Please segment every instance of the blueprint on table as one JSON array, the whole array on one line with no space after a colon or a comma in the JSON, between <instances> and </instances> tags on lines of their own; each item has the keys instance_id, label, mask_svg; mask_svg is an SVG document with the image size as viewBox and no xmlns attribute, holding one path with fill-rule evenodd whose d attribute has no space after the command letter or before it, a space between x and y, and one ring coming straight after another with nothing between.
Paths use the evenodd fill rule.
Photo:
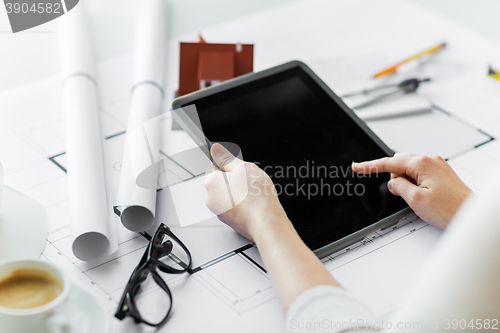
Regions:
<instances>
[{"instance_id":1,"label":"blueprint on table","mask_svg":"<svg viewBox=\"0 0 500 333\"><path fill-rule=\"evenodd\" d=\"M143 236L126 230L116 216L119 244L118 251L102 261L89 263L78 260L71 252L67 196L64 121L62 113L59 78L54 77L0 94L0 152L5 171L6 184L37 200L46 208L49 224L47 245L41 259L52 262L62 268L74 282L93 292L109 310L112 315L130 274L139 261L148 242ZM169 173L169 183L159 184L158 201L158 221L168 224L174 232L192 251L195 269L191 275L164 276L173 293L174 311L163 331L283 332L283 313L270 279L255 247L215 218L182 228L173 207L170 186L179 184L198 189L198 195L203 196L204 189L200 187L203 170L194 170L178 161L170 161L163 172ZM408 12L414 20L426 15L428 22L445 25L443 36L435 36L434 30L417 25L420 34L428 36L415 42L423 47L449 34L448 40L458 49L477 49L470 45L486 48L485 42L425 11L413 4L388 0L375 4L365 1L344 2L340 9L339 2L318 1L294 3L232 23L206 31L203 35L210 41L239 39L256 43L256 70L294 59L308 60L323 55L337 53L337 59L345 58L346 51L338 48L351 46L349 53L377 53L375 42L367 41L362 49L347 38L337 38L337 45L324 45L336 23L326 12L314 10L315 6L329 9L337 17L342 10L356 20L348 24L355 26L373 10L384 12L399 21ZM361 241L323 259L325 266L344 287L362 300L379 316L394 310L418 273L442 232L412 216L385 230L374 233ZM485 132L462 144L464 149L454 149L449 163L474 191L479 191L488 180L488 171L499 166L500 144L491 138L500 135L500 114L492 107L500 94L499 82L483 80L475 74L475 62L468 73L481 90L481 111L469 99L458 101L446 84L434 91L430 89L421 91L437 106L463 122L467 128ZM99 89L106 157L110 162L114 194L116 198L129 102L132 62L131 56L126 55L99 65ZM176 79L177 41L172 41L170 48L166 109L173 96ZM122 322L112 319L114 332L148 331L144 326L137 327L128 319ZM141 298L155 310L157 304L155 287L144 289ZM370 32L356 31L360 43L376 36L375 30L388 29L386 21L381 19L378 28ZM172 135L172 145L189 147L189 139L183 132L178 131ZM415 128L405 132L405 142L413 144L424 139ZM397 138L386 138L387 145L405 150ZM410 51L417 47L408 42L399 46ZM454 89L461 92L467 88L457 82ZM497 47L490 46L490 54L500 54ZM257 20L261 29L249 29ZM273 27L277 30L276 34L263 33ZM455 36L460 33L465 36L463 42ZM206 209L201 205L189 209ZM402 15L393 15L397 9Z\"/></svg>"}]
</instances>

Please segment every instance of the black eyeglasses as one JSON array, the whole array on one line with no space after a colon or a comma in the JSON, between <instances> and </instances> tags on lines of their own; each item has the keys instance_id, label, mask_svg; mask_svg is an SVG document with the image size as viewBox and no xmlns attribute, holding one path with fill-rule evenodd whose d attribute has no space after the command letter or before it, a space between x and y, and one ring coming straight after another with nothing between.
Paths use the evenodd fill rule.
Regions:
<instances>
[{"instance_id":1,"label":"black eyeglasses","mask_svg":"<svg viewBox=\"0 0 500 333\"><path fill-rule=\"evenodd\" d=\"M159 274L158 269L162 272L173 274L181 274L187 272L191 266L191 254L184 244L175 236L167 226L162 223L156 231L139 263L133 272L126 286L117 310L115 317L122 320L127 316L132 317L136 323L143 323L155 327L160 326L165 323L172 309L172 295L167 285L163 279ZM141 301L141 297L137 297L141 288L143 293L155 287L159 286L166 296L161 298L161 303L152 310L145 301Z\"/></svg>"}]
</instances>

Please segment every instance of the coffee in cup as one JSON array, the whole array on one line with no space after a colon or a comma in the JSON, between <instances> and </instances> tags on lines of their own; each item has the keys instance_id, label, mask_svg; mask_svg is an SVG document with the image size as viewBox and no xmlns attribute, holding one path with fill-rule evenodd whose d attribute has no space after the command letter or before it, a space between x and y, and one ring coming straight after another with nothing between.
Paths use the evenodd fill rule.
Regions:
<instances>
[{"instance_id":1,"label":"coffee in cup","mask_svg":"<svg viewBox=\"0 0 500 333\"><path fill-rule=\"evenodd\" d=\"M48 333L61 332L68 327L73 327L70 316L67 311L67 302L70 292L71 284L68 278L64 276L58 268L48 263L36 260L27 259L27 260L16 259L0 263L0 332L17 333Z\"/></svg>"},{"instance_id":2,"label":"coffee in cup","mask_svg":"<svg viewBox=\"0 0 500 333\"><path fill-rule=\"evenodd\" d=\"M25 309L37 307L48 303L57 298L63 289L63 285L58 279L48 272L40 270L23 268L15 270L8 276L0 280L0 306L16 309Z\"/></svg>"}]
</instances>

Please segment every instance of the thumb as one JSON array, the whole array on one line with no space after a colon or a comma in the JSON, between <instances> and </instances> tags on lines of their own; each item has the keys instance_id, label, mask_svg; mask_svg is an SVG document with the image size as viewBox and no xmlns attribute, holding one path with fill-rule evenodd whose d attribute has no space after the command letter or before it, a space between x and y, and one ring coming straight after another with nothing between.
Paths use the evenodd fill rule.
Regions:
<instances>
[{"instance_id":1,"label":"thumb","mask_svg":"<svg viewBox=\"0 0 500 333\"><path fill-rule=\"evenodd\" d=\"M237 167L243 164L244 162L237 158L228 151L225 147L218 143L214 143L211 148L211 154L215 163L224 171L233 171Z\"/></svg>"},{"instance_id":2,"label":"thumb","mask_svg":"<svg viewBox=\"0 0 500 333\"><path fill-rule=\"evenodd\" d=\"M401 196L409 205L412 198L415 198L415 192L422 190L417 186L404 177L397 177L390 180L387 184L389 191L396 196Z\"/></svg>"}]
</instances>

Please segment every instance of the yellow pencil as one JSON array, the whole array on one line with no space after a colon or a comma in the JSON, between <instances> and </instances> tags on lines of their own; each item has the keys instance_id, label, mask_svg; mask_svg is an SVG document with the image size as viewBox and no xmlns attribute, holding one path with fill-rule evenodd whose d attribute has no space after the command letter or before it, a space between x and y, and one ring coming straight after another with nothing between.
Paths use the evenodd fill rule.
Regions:
<instances>
[{"instance_id":1,"label":"yellow pencil","mask_svg":"<svg viewBox=\"0 0 500 333\"><path fill-rule=\"evenodd\" d=\"M500 81L500 72L495 70L490 66L489 65L488 72L488 76L489 76L495 79Z\"/></svg>"},{"instance_id":2,"label":"yellow pencil","mask_svg":"<svg viewBox=\"0 0 500 333\"><path fill-rule=\"evenodd\" d=\"M419 53L404 60L381 71L377 73L373 76L374 78L379 77L385 75L390 75L395 74L398 67L410 61L418 58L425 55L429 55L435 53L439 51L446 46L446 43L442 43L429 49Z\"/></svg>"}]
</instances>

